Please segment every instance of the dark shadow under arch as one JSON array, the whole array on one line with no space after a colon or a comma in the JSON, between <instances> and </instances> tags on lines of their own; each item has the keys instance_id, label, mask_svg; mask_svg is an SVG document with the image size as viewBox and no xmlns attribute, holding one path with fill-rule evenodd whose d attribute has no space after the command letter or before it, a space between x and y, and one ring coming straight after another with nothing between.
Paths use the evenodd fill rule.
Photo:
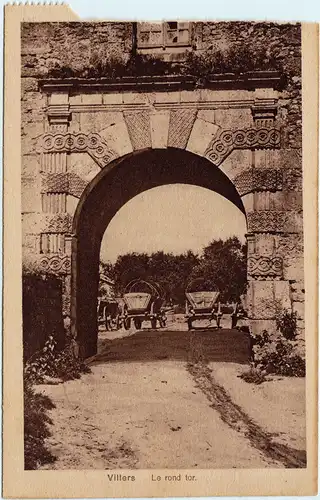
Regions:
<instances>
[{"instance_id":1,"label":"dark shadow under arch","mask_svg":"<svg viewBox=\"0 0 320 500\"><path fill-rule=\"evenodd\" d=\"M98 329L96 312L99 275L99 260L101 240L110 221L121 207L131 199L142 192L158 186L177 183L194 185L212 190L228 199L245 214L244 208L240 197L234 185L222 171L208 160L184 150L169 148L165 149L146 150L130 154L113 162L102 170L86 188L79 202L74 219L73 232L75 236L72 253L71 324L83 357L88 357L96 354Z\"/></svg>"}]
</instances>

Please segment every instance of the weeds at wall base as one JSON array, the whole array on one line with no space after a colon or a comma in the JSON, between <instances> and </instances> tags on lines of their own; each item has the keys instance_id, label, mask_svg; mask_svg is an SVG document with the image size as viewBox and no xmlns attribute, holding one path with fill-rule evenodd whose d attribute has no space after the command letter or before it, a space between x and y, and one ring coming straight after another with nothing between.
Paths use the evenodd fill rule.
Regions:
<instances>
[{"instance_id":1,"label":"weeds at wall base","mask_svg":"<svg viewBox=\"0 0 320 500\"><path fill-rule=\"evenodd\" d=\"M252 339L253 347L252 351L253 359L252 364L249 370L240 375L242 379L249 383L259 384L267 380L266 375L278 375L290 377L305 377L306 370L305 361L297 352L298 344L296 340L297 336L297 313L284 310L278 313L276 320L277 328L276 334L271 335L266 331Z\"/></svg>"}]
</instances>

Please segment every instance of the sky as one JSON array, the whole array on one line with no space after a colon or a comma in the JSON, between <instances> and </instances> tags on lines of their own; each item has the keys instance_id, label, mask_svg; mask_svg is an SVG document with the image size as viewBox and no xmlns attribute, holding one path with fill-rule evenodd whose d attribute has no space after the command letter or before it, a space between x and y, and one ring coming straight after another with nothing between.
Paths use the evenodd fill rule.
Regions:
<instances>
[{"instance_id":1,"label":"sky","mask_svg":"<svg viewBox=\"0 0 320 500\"><path fill-rule=\"evenodd\" d=\"M144 252L149 253L161 250L175 254L182 253L190 249L195 253L201 253L202 248L214 239L224 239L234 235L238 236L241 241L245 242L246 220L242 212L227 199L208 189L186 184L175 184L157 187L144 192L132 199L121 208L111 221L104 235L101 246L101 260L114 263L119 255L131 252Z\"/></svg>"}]
</instances>

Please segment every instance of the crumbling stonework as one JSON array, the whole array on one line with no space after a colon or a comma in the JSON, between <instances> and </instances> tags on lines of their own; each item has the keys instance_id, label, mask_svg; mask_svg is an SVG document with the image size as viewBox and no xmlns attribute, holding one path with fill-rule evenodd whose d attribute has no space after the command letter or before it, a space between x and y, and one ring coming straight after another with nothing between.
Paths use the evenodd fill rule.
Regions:
<instances>
[{"instance_id":1,"label":"crumbling stonework","mask_svg":"<svg viewBox=\"0 0 320 500\"><path fill-rule=\"evenodd\" d=\"M248 42L259 50L267 46L277 70L220 76L203 84L183 74L165 74L116 78L117 65L121 59L125 65L134 52L136 31L134 23L26 23L22 29L22 93L21 102L23 257L25 271L59 276L62 282L62 312L65 323L77 338L85 356L95 353L96 324L92 323L90 345L86 346L84 327L79 318L79 301L84 293L81 262L97 259L97 271L100 240L110 219L108 214L127 201L125 185L119 196L110 191L100 212L105 215L105 226L92 227L93 222L82 222L83 206L90 213L88 197L109 174L111 186L116 165L129 163L130 158L142 158L146 151L155 151L154 161L151 156L148 177L140 180L142 190L158 183L152 173L156 171L157 151L189 155L188 163L201 159L204 170L212 164L212 176L218 175L221 192L246 213L248 232L248 312L253 332L274 328L275 313L279 303L286 309L297 311L302 330L304 296L303 271L302 162L301 139L301 77L300 26L251 23L190 23L190 44L185 50L201 54L213 50L225 51ZM85 69L96 69L104 58L115 60L113 77L85 77ZM199 168L199 186L209 182ZM96 287L96 277L92 276L92 282L86 283L86 287ZM139 182L127 172L128 182ZM90 306L93 318L95 304L93 298ZM89 231L86 244L81 235Z\"/></svg>"}]
</instances>

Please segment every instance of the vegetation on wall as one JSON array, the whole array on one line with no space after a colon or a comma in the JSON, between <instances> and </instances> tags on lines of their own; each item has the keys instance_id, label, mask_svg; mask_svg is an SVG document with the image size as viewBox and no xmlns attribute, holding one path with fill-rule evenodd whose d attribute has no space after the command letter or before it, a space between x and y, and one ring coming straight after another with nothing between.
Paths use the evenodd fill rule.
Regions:
<instances>
[{"instance_id":1,"label":"vegetation on wall","mask_svg":"<svg viewBox=\"0 0 320 500\"><path fill-rule=\"evenodd\" d=\"M255 71L266 71L275 70L284 72L280 62L266 46L257 48L249 44L243 44L235 45L223 51L215 49L209 49L202 51L194 51L186 52L180 62L167 62L159 55L131 54L127 60L122 57L108 56L101 57L99 53L93 53L86 67L59 66L58 64L49 70L48 77L55 78L108 78L112 79L126 77L177 75L194 77L196 81L206 82L215 74L233 73L237 75Z\"/></svg>"}]
</instances>

